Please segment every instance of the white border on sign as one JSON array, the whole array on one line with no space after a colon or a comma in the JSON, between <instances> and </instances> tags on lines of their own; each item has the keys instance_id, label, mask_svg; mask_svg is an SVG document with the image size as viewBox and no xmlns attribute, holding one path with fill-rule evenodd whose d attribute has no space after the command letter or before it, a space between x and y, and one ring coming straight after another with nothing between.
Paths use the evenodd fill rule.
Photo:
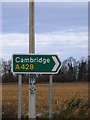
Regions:
<instances>
[{"instance_id":1,"label":"white border on sign","mask_svg":"<svg viewBox=\"0 0 90 120\"><path fill-rule=\"evenodd\" d=\"M33 54L35 53L28 54L24 54L20 53L22 54L17 53L17 54L16 53L12 55L12 61L11 70L13 74L58 74L58 73L61 68L63 64L62 63L60 59L61 64L59 68L58 67L58 71L54 73L55 72L13 72L13 55L47 55L53 56L57 56L58 60L59 58L57 54L56 55L54 54Z\"/></svg>"}]
</instances>

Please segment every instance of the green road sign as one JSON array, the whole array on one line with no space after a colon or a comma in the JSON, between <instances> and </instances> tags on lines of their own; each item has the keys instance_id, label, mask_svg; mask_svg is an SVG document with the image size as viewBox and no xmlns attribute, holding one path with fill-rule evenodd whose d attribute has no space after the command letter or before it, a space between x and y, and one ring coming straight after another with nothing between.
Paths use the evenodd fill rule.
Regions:
<instances>
[{"instance_id":1,"label":"green road sign","mask_svg":"<svg viewBox=\"0 0 90 120\"><path fill-rule=\"evenodd\" d=\"M12 72L16 74L57 74L59 71L61 67L61 63L57 55L44 55L28 54L24 54L26 55L20 54L15 54L13 55L12 68Z\"/></svg>"}]
</instances>

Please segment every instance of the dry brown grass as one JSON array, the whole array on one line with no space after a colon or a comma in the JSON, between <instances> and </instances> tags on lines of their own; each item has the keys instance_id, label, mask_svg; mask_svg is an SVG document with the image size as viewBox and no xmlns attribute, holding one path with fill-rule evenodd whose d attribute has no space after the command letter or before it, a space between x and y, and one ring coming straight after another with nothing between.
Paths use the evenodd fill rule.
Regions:
<instances>
[{"instance_id":1,"label":"dry brown grass","mask_svg":"<svg viewBox=\"0 0 90 120\"><path fill-rule=\"evenodd\" d=\"M63 83L55 84L54 82L53 87L53 106L52 106L54 114L57 111L61 111L62 107L61 109L62 104L64 104L68 99L68 101L73 99L76 100L74 99L79 99L81 100L83 104L87 104L88 102L88 83ZM17 117L18 109L18 85L16 84L9 84L5 85L5 83L2 88L2 92L3 92L2 96L2 100L4 116L9 117ZM36 109L37 113L41 113L43 114L48 113L49 109L49 84L37 84L36 87ZM23 84L22 87L22 115L25 116L28 112L28 100L29 102L28 95L28 86L27 84Z\"/></svg>"}]
</instances>

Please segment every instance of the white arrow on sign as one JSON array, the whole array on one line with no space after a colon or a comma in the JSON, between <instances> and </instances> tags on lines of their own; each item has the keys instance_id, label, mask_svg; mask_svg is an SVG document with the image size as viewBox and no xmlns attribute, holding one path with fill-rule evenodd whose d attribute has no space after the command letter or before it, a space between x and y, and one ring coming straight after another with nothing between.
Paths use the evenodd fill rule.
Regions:
<instances>
[{"instance_id":1,"label":"white arrow on sign","mask_svg":"<svg viewBox=\"0 0 90 120\"><path fill-rule=\"evenodd\" d=\"M52 70L52 71L56 71L59 65L59 63L56 57L54 56L52 56L53 61L54 59L55 65Z\"/></svg>"}]
</instances>

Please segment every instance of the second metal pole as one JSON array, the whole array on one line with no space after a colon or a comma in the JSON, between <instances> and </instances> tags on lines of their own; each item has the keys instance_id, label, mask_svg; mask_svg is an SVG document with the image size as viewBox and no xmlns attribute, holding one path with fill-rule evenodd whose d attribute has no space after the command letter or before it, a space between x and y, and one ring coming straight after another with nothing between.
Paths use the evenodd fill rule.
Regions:
<instances>
[{"instance_id":1,"label":"second metal pole","mask_svg":"<svg viewBox=\"0 0 90 120\"><path fill-rule=\"evenodd\" d=\"M18 75L18 81L19 89L19 93L18 106L18 119L21 120L21 100L22 88L22 75Z\"/></svg>"},{"instance_id":2,"label":"second metal pole","mask_svg":"<svg viewBox=\"0 0 90 120\"><path fill-rule=\"evenodd\" d=\"M52 88L53 76L51 74L49 77L49 86L50 84L49 89L49 117L51 120L52 116Z\"/></svg>"}]
</instances>

